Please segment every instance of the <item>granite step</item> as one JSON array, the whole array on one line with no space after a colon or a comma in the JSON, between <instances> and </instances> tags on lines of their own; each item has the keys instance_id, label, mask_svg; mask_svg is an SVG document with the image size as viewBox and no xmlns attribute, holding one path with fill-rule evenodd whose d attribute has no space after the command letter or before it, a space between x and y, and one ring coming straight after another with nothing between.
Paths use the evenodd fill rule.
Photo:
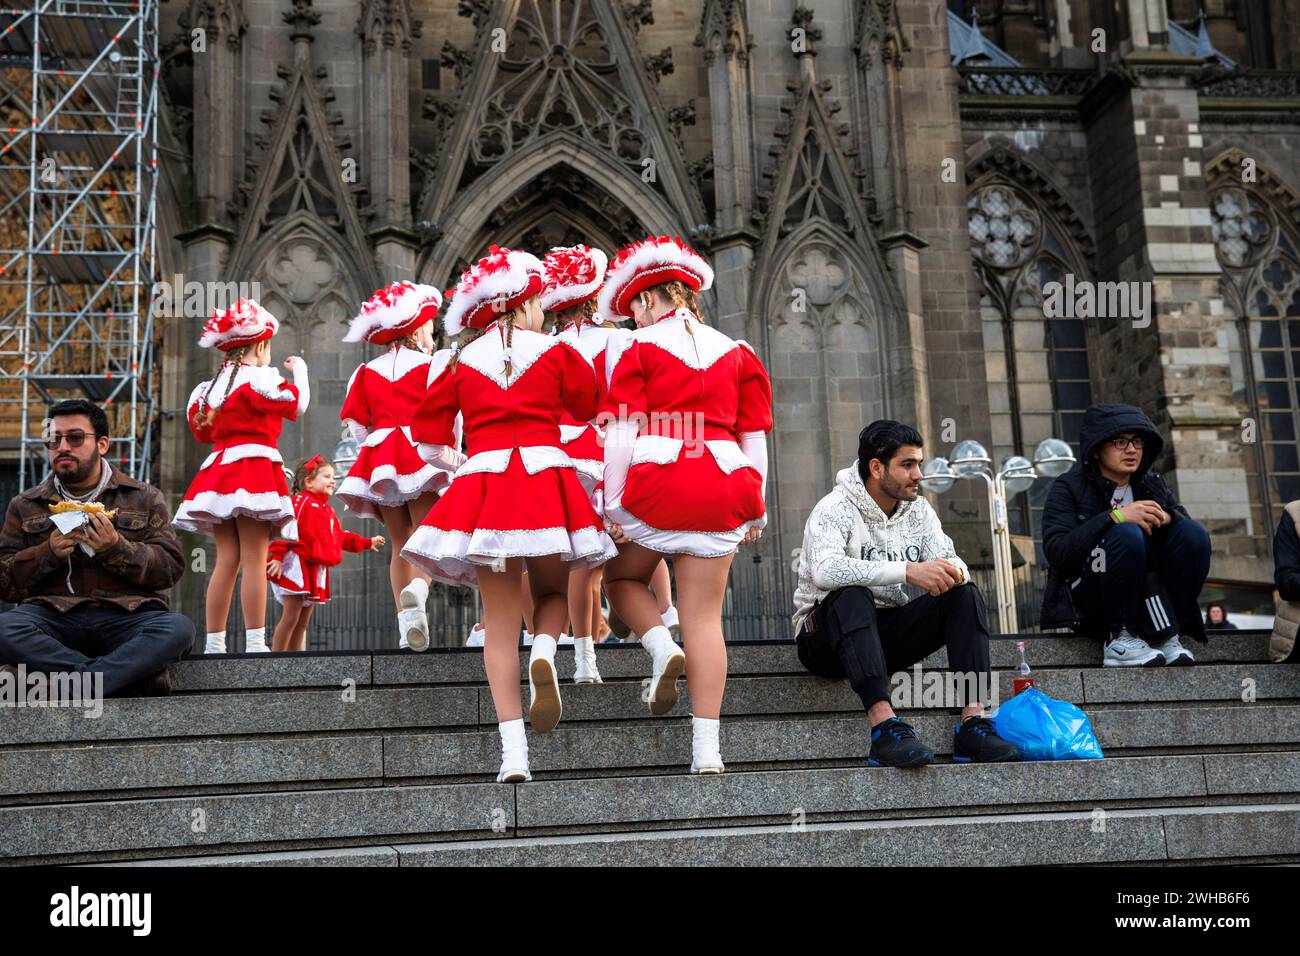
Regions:
<instances>
[{"instance_id":1,"label":"granite step","mask_svg":"<svg viewBox=\"0 0 1300 956\"><path fill-rule=\"evenodd\" d=\"M175 692L184 693L291 687L337 687L350 680L357 685L474 684L483 682L482 655L478 649L433 649L423 654L394 651L355 653L330 653L197 656L185 659L170 668ZM728 663L730 676L804 673L791 640L728 645ZM1033 669L1101 666L1101 651L1097 641L1069 636L1027 635L1027 654ZM1192 645L1200 663L1246 663L1267 661L1268 634L1257 632L1227 632L1215 635L1207 646ZM648 658L638 645L601 645L597 649L598 666L606 679L640 679L649 675ZM1013 668L1017 660L1013 639L996 637L989 646L993 668ZM573 666L572 649L561 646L556 657L562 678L571 679ZM946 667L946 651L940 650L923 661L925 667ZM527 651L520 652L521 674L527 661Z\"/></svg>"},{"instance_id":2,"label":"granite step","mask_svg":"<svg viewBox=\"0 0 1300 956\"><path fill-rule=\"evenodd\" d=\"M93 741L361 731L379 729L474 729L495 727L497 723L490 690L481 684L458 686L355 687L174 695L170 698L108 699L98 719L71 708L0 708L0 741L11 744L67 743ZM1195 702L1280 702L1300 700L1300 664L1233 663L1147 669L1060 668L1036 671L1037 687L1050 696L1084 705ZM739 676L729 679L723 705L723 717L861 713L861 703L844 680L823 679L803 673L783 676ZM643 680L610 680L598 685L562 685L565 724L645 719L649 713L641 698ZM692 711L686 681L672 716L686 716ZM1001 700L1009 699L1014 673L997 672ZM949 712L939 701L920 699L910 706ZM521 704L526 704L527 688L521 684Z\"/></svg>"},{"instance_id":3,"label":"granite step","mask_svg":"<svg viewBox=\"0 0 1300 956\"><path fill-rule=\"evenodd\" d=\"M400 782L491 779L500 760L498 733L494 729L433 733L275 736L0 749L0 805L94 799L202 791L312 786L327 787ZM1096 707L1088 715L1106 754L1272 749L1300 746L1300 705L1219 704L1202 706ZM549 735L530 734L530 766L536 775L589 775L608 772L679 772L690 756L690 724L684 719L650 719L576 727L563 724ZM784 718L744 717L723 722L722 752L731 770L864 763L871 731L865 714ZM951 755L954 718L947 714L902 712L941 759Z\"/></svg>"},{"instance_id":4,"label":"granite step","mask_svg":"<svg viewBox=\"0 0 1300 956\"><path fill-rule=\"evenodd\" d=\"M1300 753L1268 753L1115 757L1097 761L970 766L942 764L910 771L860 767L734 772L711 778L682 773L575 779L539 779L527 784L464 783L428 786L383 786L135 799L0 808L0 857L11 862L71 862L184 855L334 849L370 844L416 843L577 834L587 840L600 833L737 826L783 826L925 816L1069 811L1161 806L1240 803L1243 790L1277 804L1294 798ZM1293 852L1282 834L1273 852Z\"/></svg>"}]
</instances>

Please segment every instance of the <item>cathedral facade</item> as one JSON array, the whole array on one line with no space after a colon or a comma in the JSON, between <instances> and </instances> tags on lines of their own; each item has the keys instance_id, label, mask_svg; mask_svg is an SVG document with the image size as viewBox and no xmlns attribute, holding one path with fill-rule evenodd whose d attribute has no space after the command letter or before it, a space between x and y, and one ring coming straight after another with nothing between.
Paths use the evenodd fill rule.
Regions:
<instances>
[{"instance_id":1,"label":"cathedral facade","mask_svg":"<svg viewBox=\"0 0 1300 956\"><path fill-rule=\"evenodd\" d=\"M770 451L769 528L762 552L736 561L732 637L787 636L789 560L810 509L855 457L858 431L876 417L915 422L934 455L969 437L985 445L996 463L1053 435L1074 443L1084 407L1099 400L1139 404L1168 438L1158 467L1214 539L1211 580L1246 608L1269 603L1271 535L1286 502L1300 497L1300 399L1300 2L1289 0L1141 0L984 0L684 0L193 0L164 7L163 188L158 197L161 273L200 283L257 283L263 304L283 320L274 361L299 353L311 367L313 406L280 442L286 462L335 449L345 382L370 351L341 342L348 320L375 287L403 277L445 288L492 243L534 251L579 241L610 250L649 234L680 235L705 253L717 272L705 319L756 348L773 376L776 427ZM158 482L174 503L203 458L177 411L218 360L196 344L202 316L167 319L162 350L164 424ZM983 495L957 491L938 500L943 521L969 550L988 545ZM341 568L336 592L380 604L388 597L383 556ZM1032 568L1042 481L1012 504L1011 527L1026 567ZM182 610L201 615L201 575L187 575Z\"/></svg>"}]
</instances>

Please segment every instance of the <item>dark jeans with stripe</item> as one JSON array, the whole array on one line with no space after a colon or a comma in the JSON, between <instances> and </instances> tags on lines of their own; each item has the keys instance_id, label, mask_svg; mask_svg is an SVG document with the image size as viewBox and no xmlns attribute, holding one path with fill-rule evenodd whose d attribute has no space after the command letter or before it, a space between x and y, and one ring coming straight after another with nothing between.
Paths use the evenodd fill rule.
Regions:
<instances>
[{"instance_id":1,"label":"dark jeans with stripe","mask_svg":"<svg viewBox=\"0 0 1300 956\"><path fill-rule=\"evenodd\" d=\"M1135 523L1114 524L1097 543L1104 557L1104 564L1090 557L1083 573L1073 590L1074 607L1086 623L1097 625L1104 621L1107 634L1113 634L1125 626L1133 634L1139 634L1139 622L1147 618L1160 625L1170 611L1176 620L1167 621L1186 637L1202 635L1203 620L1198 602L1210 566L1211 542L1205 528L1195 521L1185 518L1147 534ZM1164 609L1163 602L1155 601L1151 610L1144 606L1147 573L1154 573L1168 596L1172 608Z\"/></svg>"},{"instance_id":2,"label":"dark jeans with stripe","mask_svg":"<svg viewBox=\"0 0 1300 956\"><path fill-rule=\"evenodd\" d=\"M799 660L811 673L828 678L847 678L867 710L877 702L890 700L891 674L906 670L940 648L947 648L949 670L966 675L986 674L989 670L989 639L984 601L977 587L967 582L937 596L924 594L899 607L876 607L871 589L863 586L848 586L832 591L816 605L796 637ZM977 701L963 700L966 705Z\"/></svg>"}]
</instances>

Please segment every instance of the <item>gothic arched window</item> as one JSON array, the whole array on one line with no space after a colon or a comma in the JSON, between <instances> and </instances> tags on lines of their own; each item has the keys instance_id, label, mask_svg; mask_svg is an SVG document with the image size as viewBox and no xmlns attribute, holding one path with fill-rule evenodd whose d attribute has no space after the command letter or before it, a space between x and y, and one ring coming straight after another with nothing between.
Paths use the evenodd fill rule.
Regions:
<instances>
[{"instance_id":1,"label":"gothic arched window","mask_svg":"<svg viewBox=\"0 0 1300 956\"><path fill-rule=\"evenodd\" d=\"M1245 533L1259 537L1270 536L1286 502L1300 498L1300 462L1297 441L1300 431L1300 401L1297 397L1297 372L1300 366L1300 244L1293 225L1261 194L1235 185L1225 185L1211 193L1212 235L1224 274L1221 286L1234 318L1226 323L1234 399L1244 411L1242 461L1250 494L1250 523Z\"/></svg>"},{"instance_id":2,"label":"gothic arched window","mask_svg":"<svg viewBox=\"0 0 1300 956\"><path fill-rule=\"evenodd\" d=\"M982 284L981 306L992 437L990 452L996 466L1013 453L1031 456L1038 443L1048 437L1064 438L1079 454L1078 439L1084 411L1091 402L1091 383L1086 330L1083 318L1046 318L1043 287L1050 282L1065 283L1067 275L1084 278L1070 263L1076 259L1059 228L1020 190L1006 182L993 182L973 189L968 201L968 226L975 268ZM1009 516L1012 534L1032 534L1049 482L1041 481L1013 501Z\"/></svg>"}]
</instances>

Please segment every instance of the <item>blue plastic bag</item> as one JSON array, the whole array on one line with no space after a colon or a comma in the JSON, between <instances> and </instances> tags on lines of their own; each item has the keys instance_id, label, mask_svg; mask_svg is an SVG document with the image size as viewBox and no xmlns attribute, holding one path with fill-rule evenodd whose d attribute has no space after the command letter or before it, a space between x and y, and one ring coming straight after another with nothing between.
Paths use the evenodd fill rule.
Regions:
<instances>
[{"instance_id":1,"label":"blue plastic bag","mask_svg":"<svg viewBox=\"0 0 1300 956\"><path fill-rule=\"evenodd\" d=\"M1082 710L1071 703L1054 699L1030 687L1001 705L993 721L999 736L1020 748L1023 760L1100 759L1104 756L1088 719Z\"/></svg>"}]
</instances>

